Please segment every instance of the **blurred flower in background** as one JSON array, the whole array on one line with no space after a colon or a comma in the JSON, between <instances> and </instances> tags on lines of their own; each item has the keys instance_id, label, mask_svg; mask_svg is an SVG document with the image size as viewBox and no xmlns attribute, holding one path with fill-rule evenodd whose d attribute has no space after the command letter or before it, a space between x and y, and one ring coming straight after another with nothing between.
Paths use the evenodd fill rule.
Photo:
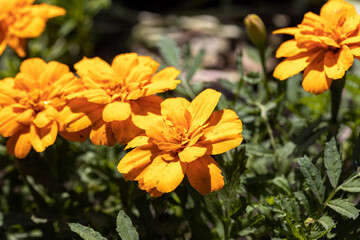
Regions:
<instances>
[{"instance_id":1,"label":"blurred flower in background","mask_svg":"<svg viewBox=\"0 0 360 240\"><path fill-rule=\"evenodd\" d=\"M56 6L52 6L44 3L35 5L32 5L35 0L0 0L0 56L3 52L8 44L20 57L25 57L26 53L26 43L25 39L37 37L45 30L46 22L49 18L65 15L66 11L62 8Z\"/></svg>"}]
</instances>

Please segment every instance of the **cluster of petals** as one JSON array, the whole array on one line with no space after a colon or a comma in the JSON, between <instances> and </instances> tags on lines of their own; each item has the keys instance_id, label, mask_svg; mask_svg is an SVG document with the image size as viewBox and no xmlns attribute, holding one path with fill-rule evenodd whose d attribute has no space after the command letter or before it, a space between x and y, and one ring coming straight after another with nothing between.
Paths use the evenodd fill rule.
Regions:
<instances>
[{"instance_id":1,"label":"cluster of petals","mask_svg":"<svg viewBox=\"0 0 360 240\"><path fill-rule=\"evenodd\" d=\"M136 125L145 130L145 134L138 136L128 143L127 148L134 148L123 157L117 167L119 172L124 174L125 179L138 181L139 187L148 192L153 196L157 197L176 189L186 175L191 185L200 193L204 195L222 189L224 182L220 168L210 155L220 154L238 146L242 141L242 123L234 111L227 109L213 112L217 104L221 94L215 90L207 89L198 95L192 102L180 97L167 99L161 102L161 115L134 116L133 120Z\"/></svg>"},{"instance_id":2,"label":"cluster of petals","mask_svg":"<svg viewBox=\"0 0 360 240\"><path fill-rule=\"evenodd\" d=\"M316 94L320 94L329 89L333 80L340 79L344 76L346 71L351 67L355 58L360 59L360 17L357 13L353 5L342 0L330 0L321 8L320 15L315 14L311 12L306 13L302 22L296 27L285 28L274 31L274 34L286 34L293 35L294 39L289 40L281 44L276 53L276 57L281 58L285 58L276 68L273 75L280 80L284 80L304 70L303 75L303 86L304 90Z\"/></svg>"},{"instance_id":3,"label":"cluster of petals","mask_svg":"<svg viewBox=\"0 0 360 240\"><path fill-rule=\"evenodd\" d=\"M34 58L23 61L20 67L20 72L13 78L6 78L0 81L0 134L4 137L9 137L6 144L7 150L9 154L13 154L18 158L26 158L32 147L38 152L43 152L46 148L55 142L58 132L63 133L64 137L69 139L81 141L87 138L80 132L76 134L66 133L63 125L59 123L59 113L66 104L65 96L70 92L76 91L80 84L76 84L77 79L67 66L54 61L47 63L38 58Z\"/></svg>"},{"instance_id":4,"label":"cluster of petals","mask_svg":"<svg viewBox=\"0 0 360 240\"><path fill-rule=\"evenodd\" d=\"M180 72L171 66L156 72L160 64L149 57L139 56L135 53L125 53L115 57L111 65L99 58L85 58L74 65L83 85L81 90L68 96L69 102L62 112L64 123L67 131L72 132L77 132L82 130L89 129L90 133L90 139L93 144L110 146L116 143L125 144L129 141L143 132L143 130L136 126L132 120L135 115L140 115L159 114L162 98L153 94L164 92L175 88L181 81L176 79Z\"/></svg>"},{"instance_id":5,"label":"cluster of petals","mask_svg":"<svg viewBox=\"0 0 360 240\"><path fill-rule=\"evenodd\" d=\"M21 57L25 57L25 39L37 37L44 31L46 25L46 21L51 18L63 15L66 13L64 9L56 6L52 6L44 3L33 5L34 0L0 0L0 55L2 54L8 44Z\"/></svg>"}]
</instances>

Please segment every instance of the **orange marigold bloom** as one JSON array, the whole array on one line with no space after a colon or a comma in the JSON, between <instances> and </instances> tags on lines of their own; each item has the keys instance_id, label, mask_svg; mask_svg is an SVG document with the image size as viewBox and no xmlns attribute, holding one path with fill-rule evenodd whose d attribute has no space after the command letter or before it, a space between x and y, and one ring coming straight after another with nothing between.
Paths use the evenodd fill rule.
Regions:
<instances>
[{"instance_id":1,"label":"orange marigold bloom","mask_svg":"<svg viewBox=\"0 0 360 240\"><path fill-rule=\"evenodd\" d=\"M8 45L15 50L20 57L25 57L25 39L37 37L44 31L47 19L55 17L65 15L66 11L62 8L45 4L32 5L35 0L0 0L0 55L2 54L6 47Z\"/></svg>"},{"instance_id":2,"label":"orange marigold bloom","mask_svg":"<svg viewBox=\"0 0 360 240\"><path fill-rule=\"evenodd\" d=\"M25 158L32 147L38 152L43 152L45 148L51 145L55 142L58 131L62 131L62 126L58 124L58 113L64 106L66 101L64 98L67 92L77 91L74 82L77 78L71 73L66 65L54 61L47 63L38 58L24 60L20 67L20 72L13 78L6 78L0 81L0 134L5 137L9 137L6 144L8 153L13 154L18 158Z\"/></svg>"},{"instance_id":3,"label":"orange marigold bloom","mask_svg":"<svg viewBox=\"0 0 360 240\"><path fill-rule=\"evenodd\" d=\"M329 0L321 9L319 16L311 12L306 13L302 22L296 27L285 28L274 31L274 34L286 34L293 35L294 39L282 43L275 54L277 58L286 57L276 68L273 75L280 80L284 80L304 70L303 77L303 87L306 91L319 94L329 89L332 80L341 79L349 68L353 63L354 57L360 60L360 36L359 32L360 24L360 17L355 10L354 6L342 0Z\"/></svg>"},{"instance_id":4,"label":"orange marigold bloom","mask_svg":"<svg viewBox=\"0 0 360 240\"><path fill-rule=\"evenodd\" d=\"M141 116L134 117L134 123L145 130L145 135L138 136L128 143L127 148L135 148L124 156L118 165L117 169L128 180L138 181L139 187L156 197L174 190L182 181L186 173L191 185L200 193L204 195L222 189L224 182L220 168L210 155L221 154L239 145L242 141L242 123L235 112L227 109L213 112L216 106L221 94L215 90L207 89L198 95L191 103L182 97L165 99L161 104L161 115Z\"/></svg>"},{"instance_id":5,"label":"orange marigold bloom","mask_svg":"<svg viewBox=\"0 0 360 240\"><path fill-rule=\"evenodd\" d=\"M160 64L149 57L139 56L135 53L120 54L114 58L111 66L107 63L98 57L90 59L86 58L74 65L78 75L81 77L84 87L82 90L69 96L70 101L64 110L63 114L65 119L66 129L70 132L76 132L89 127L91 128L90 139L95 145L114 145L117 140L120 144L125 144L130 140L142 133L143 131L132 123L132 116L138 114L158 113L160 110L160 104L163 98L153 95L175 88L181 81L176 79L180 72L171 66L156 73Z\"/></svg>"}]
</instances>

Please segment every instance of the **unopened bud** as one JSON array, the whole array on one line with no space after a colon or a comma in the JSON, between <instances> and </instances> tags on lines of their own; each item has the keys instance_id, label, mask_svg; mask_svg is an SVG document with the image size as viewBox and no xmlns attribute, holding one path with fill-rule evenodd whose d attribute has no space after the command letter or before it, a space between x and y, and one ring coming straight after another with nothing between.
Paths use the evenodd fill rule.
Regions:
<instances>
[{"instance_id":1,"label":"unopened bud","mask_svg":"<svg viewBox=\"0 0 360 240\"><path fill-rule=\"evenodd\" d=\"M267 36L265 25L259 16L255 14L250 14L245 17L244 22L248 35L253 44L259 49L264 49Z\"/></svg>"}]
</instances>

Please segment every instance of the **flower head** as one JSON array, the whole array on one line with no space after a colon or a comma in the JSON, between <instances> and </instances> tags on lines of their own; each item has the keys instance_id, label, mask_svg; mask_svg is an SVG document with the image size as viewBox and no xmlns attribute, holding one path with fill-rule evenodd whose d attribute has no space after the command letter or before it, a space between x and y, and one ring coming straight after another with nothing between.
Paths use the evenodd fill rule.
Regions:
<instances>
[{"instance_id":1,"label":"flower head","mask_svg":"<svg viewBox=\"0 0 360 240\"><path fill-rule=\"evenodd\" d=\"M65 10L62 8L45 4L32 5L35 0L0 0L0 55L2 54L6 47L8 45L15 50L20 57L25 57L25 39L37 37L44 31L47 19L55 17L65 15Z\"/></svg>"},{"instance_id":2,"label":"flower head","mask_svg":"<svg viewBox=\"0 0 360 240\"><path fill-rule=\"evenodd\" d=\"M333 80L342 78L353 62L354 57L360 59L360 17L356 12L354 6L342 0L329 0L321 9L319 16L311 12L306 13L302 22L297 27L293 27L276 30L274 34L289 34L294 36L294 39L284 42L278 49L275 56L279 58L286 57L276 68L274 72L274 77L284 80L304 70L303 77L303 86L306 91L318 94L328 90Z\"/></svg>"},{"instance_id":3,"label":"flower head","mask_svg":"<svg viewBox=\"0 0 360 240\"><path fill-rule=\"evenodd\" d=\"M71 132L75 132L90 127L91 129L90 138L93 143L97 145L113 145L117 141L122 144L126 143L133 138L142 133L142 130L134 125L132 121L132 116L136 114L159 113L161 99L153 94L163 92L175 88L181 81L176 79L180 72L171 66L155 73L160 65L149 57L138 56L136 53L120 54L114 59L111 66L107 63L99 58L85 58L75 65L76 72L81 78L84 86L82 90L69 96L70 101L63 113L65 119L66 129Z\"/></svg>"},{"instance_id":4,"label":"flower head","mask_svg":"<svg viewBox=\"0 0 360 240\"><path fill-rule=\"evenodd\" d=\"M137 137L127 144L127 148L137 147L125 155L118 165L118 171L124 174L125 179L138 181L140 188L147 191L153 196L158 196L173 191L182 181L186 173L191 185L199 192L204 195L222 189L224 182L220 168L210 155L221 154L239 145L242 141L242 124L235 112L227 109L213 112L216 106L221 94L211 89L207 89L198 95L191 103L183 98L171 98L164 100L161 104L161 115L141 116L135 116L134 123L145 130L145 134Z\"/></svg>"},{"instance_id":5,"label":"flower head","mask_svg":"<svg viewBox=\"0 0 360 240\"><path fill-rule=\"evenodd\" d=\"M58 123L59 118L58 113L64 106L66 101L64 97L67 93L76 90L76 77L71 73L66 65L54 61L47 63L40 59L36 58L23 61L20 67L20 72L13 78L6 78L0 81L0 134L5 137L9 137L6 145L8 153L20 158L26 157L32 147L38 152L42 152L47 147L53 144L56 139L58 131L62 131L63 126Z\"/></svg>"}]
</instances>

